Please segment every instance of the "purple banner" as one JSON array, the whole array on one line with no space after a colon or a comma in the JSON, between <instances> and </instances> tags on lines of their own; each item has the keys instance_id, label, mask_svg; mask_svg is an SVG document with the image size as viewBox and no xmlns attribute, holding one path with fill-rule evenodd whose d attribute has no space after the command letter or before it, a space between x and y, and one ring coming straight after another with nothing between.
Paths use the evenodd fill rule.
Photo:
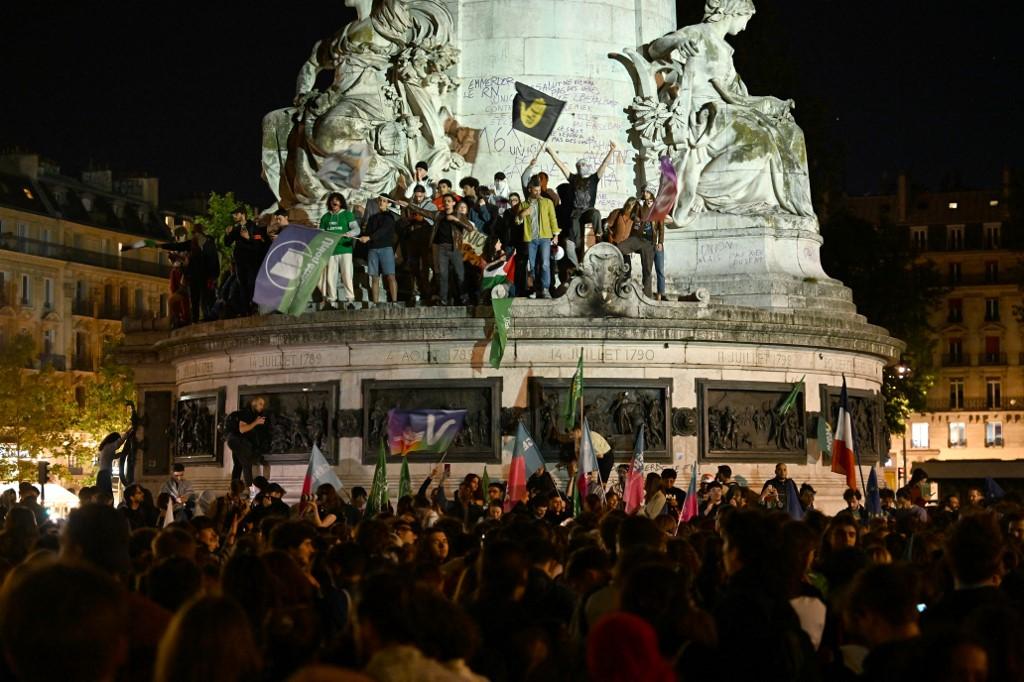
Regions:
<instances>
[{"instance_id":1,"label":"purple banner","mask_svg":"<svg viewBox=\"0 0 1024 682\"><path fill-rule=\"evenodd\" d=\"M440 453L446 452L462 428L467 410L439 410L429 409L408 411L393 409L388 411L388 432L389 450L392 455L407 454L411 452Z\"/></svg>"}]
</instances>

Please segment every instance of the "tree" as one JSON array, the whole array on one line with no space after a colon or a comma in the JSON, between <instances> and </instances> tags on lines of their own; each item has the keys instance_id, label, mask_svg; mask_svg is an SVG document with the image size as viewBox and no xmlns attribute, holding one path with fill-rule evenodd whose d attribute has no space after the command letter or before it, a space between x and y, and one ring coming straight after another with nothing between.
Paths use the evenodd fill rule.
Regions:
<instances>
[{"instance_id":1,"label":"tree","mask_svg":"<svg viewBox=\"0 0 1024 682\"><path fill-rule=\"evenodd\" d=\"M230 251L224 244L224 238L228 228L233 225L232 214L233 209L240 205L244 207L250 217L255 216L256 212L253 207L236 199L232 191L222 195L211 191L207 204L206 215L196 216L196 222L201 223L205 226L206 234L214 239L220 253L222 270L231 262Z\"/></svg>"},{"instance_id":2,"label":"tree","mask_svg":"<svg viewBox=\"0 0 1024 682\"><path fill-rule=\"evenodd\" d=\"M134 401L136 393L132 370L128 367L117 363L114 353L119 342L115 342L104 347L97 372L82 384L84 397L76 422L76 429L92 436L97 442L110 432L121 432L127 428L129 418L126 406L129 401Z\"/></svg>"},{"instance_id":3,"label":"tree","mask_svg":"<svg viewBox=\"0 0 1024 682\"><path fill-rule=\"evenodd\" d=\"M882 393L885 400L886 426L893 435L905 432L905 422L910 413L925 410L928 390L935 382L932 351L935 342L929 316L941 305L944 289L941 275L931 261L922 261L914 251L904 231L893 225L873 225L846 212L838 212L821 227L824 242L821 253L825 271L851 288L858 311L872 323L883 327L908 345L901 360L913 370L901 374L893 368L886 368L883 378Z\"/></svg>"},{"instance_id":4,"label":"tree","mask_svg":"<svg viewBox=\"0 0 1024 682\"><path fill-rule=\"evenodd\" d=\"M65 375L47 365L37 371L32 369L36 361L36 349L34 340L26 334L19 334L0 349L0 440L8 455L16 458L40 456L55 444L63 442L62 435L75 424L75 404L73 390Z\"/></svg>"}]
</instances>

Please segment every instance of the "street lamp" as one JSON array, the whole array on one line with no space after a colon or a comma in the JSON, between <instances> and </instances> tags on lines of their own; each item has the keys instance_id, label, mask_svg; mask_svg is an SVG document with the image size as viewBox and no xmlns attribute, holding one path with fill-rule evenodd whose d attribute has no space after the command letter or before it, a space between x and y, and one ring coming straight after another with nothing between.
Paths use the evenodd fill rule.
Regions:
<instances>
[{"instance_id":1,"label":"street lamp","mask_svg":"<svg viewBox=\"0 0 1024 682\"><path fill-rule=\"evenodd\" d=\"M905 422L904 427L902 450L903 475L902 480L902 486L907 484L909 474L907 460L907 425ZM898 378L901 382L906 380L910 375L912 371L910 367L905 363L901 361L895 368L896 373Z\"/></svg>"}]
</instances>

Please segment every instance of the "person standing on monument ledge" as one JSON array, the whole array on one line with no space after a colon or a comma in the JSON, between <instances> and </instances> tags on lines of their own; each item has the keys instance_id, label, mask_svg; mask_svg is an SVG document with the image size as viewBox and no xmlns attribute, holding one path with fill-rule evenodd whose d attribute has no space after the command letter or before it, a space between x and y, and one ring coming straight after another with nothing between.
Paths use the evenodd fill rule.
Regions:
<instances>
[{"instance_id":1,"label":"person standing on monument ledge","mask_svg":"<svg viewBox=\"0 0 1024 682\"><path fill-rule=\"evenodd\" d=\"M359 237L360 242L367 244L369 250L368 257L368 270L370 277L371 303L377 304L379 297L379 279L383 276L388 293L388 300L392 303L397 302L397 283L395 275L395 262L393 245L396 237L396 221L389 209L391 201L387 196L382 195L377 198L378 213L371 216L366 224L364 236Z\"/></svg>"},{"instance_id":2,"label":"person standing on monument ledge","mask_svg":"<svg viewBox=\"0 0 1024 682\"><path fill-rule=\"evenodd\" d=\"M652 242L644 240L640 235L639 210L640 206L636 198L630 197L622 208L614 211L609 215L609 228L610 240L619 250L625 259L632 254L639 252L641 257L643 291L646 297L652 297L652 288L651 284L654 255L654 246Z\"/></svg>"},{"instance_id":3,"label":"person standing on monument ledge","mask_svg":"<svg viewBox=\"0 0 1024 682\"><path fill-rule=\"evenodd\" d=\"M551 243L557 244L560 230L558 225L553 201L541 195L541 184L539 178L534 177L529 182L527 199L518 208L518 222L523 225L523 239L528 245L529 276L533 278L533 291L529 294L529 298L536 298L538 291L541 298L550 299L551 273ZM540 286L537 287L538 253L540 257Z\"/></svg>"},{"instance_id":4,"label":"person standing on monument ledge","mask_svg":"<svg viewBox=\"0 0 1024 682\"><path fill-rule=\"evenodd\" d=\"M404 195L405 199L412 199L418 186L422 186L426 197L430 199L435 195L434 182L428 177L428 164L423 161L418 161L415 166L415 178L407 185Z\"/></svg>"},{"instance_id":5,"label":"person standing on monument ledge","mask_svg":"<svg viewBox=\"0 0 1024 682\"><path fill-rule=\"evenodd\" d=\"M323 299L323 309L329 309L340 302L337 280L340 274L341 282L347 303L351 305L355 299L353 283L353 237L358 234L358 224L354 214L348 210L346 200L342 194L336 192L329 195L327 201L328 210L320 219L319 228L328 232L339 233L343 235L330 258L321 278L319 286Z\"/></svg>"},{"instance_id":6,"label":"person standing on monument ledge","mask_svg":"<svg viewBox=\"0 0 1024 682\"><path fill-rule=\"evenodd\" d=\"M571 173L566 165L557 155L553 148L545 146L552 159L572 187L573 193L573 202L570 223L566 228L565 242L566 253L572 252L571 262L578 267L578 245L585 242L587 224L595 231L600 228L601 220L600 212L595 208L599 183L607 170L611 159L617 147L615 142L611 140L607 154L595 173L589 160L581 158L576 163L576 173Z\"/></svg>"},{"instance_id":7,"label":"person standing on monument ledge","mask_svg":"<svg viewBox=\"0 0 1024 682\"><path fill-rule=\"evenodd\" d=\"M246 208L239 206L232 210L233 225L228 227L224 240L224 245L233 248L233 257L240 286L240 308L245 315L250 314L257 276L267 249L268 241L266 229L248 220Z\"/></svg>"}]
</instances>

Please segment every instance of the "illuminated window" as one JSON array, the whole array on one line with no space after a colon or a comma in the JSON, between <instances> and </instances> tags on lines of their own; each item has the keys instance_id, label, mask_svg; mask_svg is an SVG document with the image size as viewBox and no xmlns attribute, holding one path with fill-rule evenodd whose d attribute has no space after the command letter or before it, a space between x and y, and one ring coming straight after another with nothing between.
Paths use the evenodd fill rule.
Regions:
<instances>
[{"instance_id":1,"label":"illuminated window","mask_svg":"<svg viewBox=\"0 0 1024 682\"><path fill-rule=\"evenodd\" d=\"M913 448L928 448L929 444L929 423L913 423L911 426L911 444Z\"/></svg>"},{"instance_id":2,"label":"illuminated window","mask_svg":"<svg viewBox=\"0 0 1024 682\"><path fill-rule=\"evenodd\" d=\"M958 202L949 202L948 204L948 208L953 210L958 209Z\"/></svg>"},{"instance_id":3,"label":"illuminated window","mask_svg":"<svg viewBox=\"0 0 1024 682\"><path fill-rule=\"evenodd\" d=\"M949 447L966 447L967 443L966 436L966 427L964 423L960 422L953 422L949 424Z\"/></svg>"},{"instance_id":4,"label":"illuminated window","mask_svg":"<svg viewBox=\"0 0 1024 682\"><path fill-rule=\"evenodd\" d=\"M1001 203L997 200L990 200L989 202L989 206L992 207L996 207Z\"/></svg>"},{"instance_id":5,"label":"illuminated window","mask_svg":"<svg viewBox=\"0 0 1024 682\"><path fill-rule=\"evenodd\" d=\"M986 422L985 427L985 447L1003 447L1003 441L1002 426L1001 422Z\"/></svg>"},{"instance_id":6,"label":"illuminated window","mask_svg":"<svg viewBox=\"0 0 1024 682\"><path fill-rule=\"evenodd\" d=\"M34 196L30 189L26 187L22 190L26 198L30 200L34 200Z\"/></svg>"}]
</instances>

